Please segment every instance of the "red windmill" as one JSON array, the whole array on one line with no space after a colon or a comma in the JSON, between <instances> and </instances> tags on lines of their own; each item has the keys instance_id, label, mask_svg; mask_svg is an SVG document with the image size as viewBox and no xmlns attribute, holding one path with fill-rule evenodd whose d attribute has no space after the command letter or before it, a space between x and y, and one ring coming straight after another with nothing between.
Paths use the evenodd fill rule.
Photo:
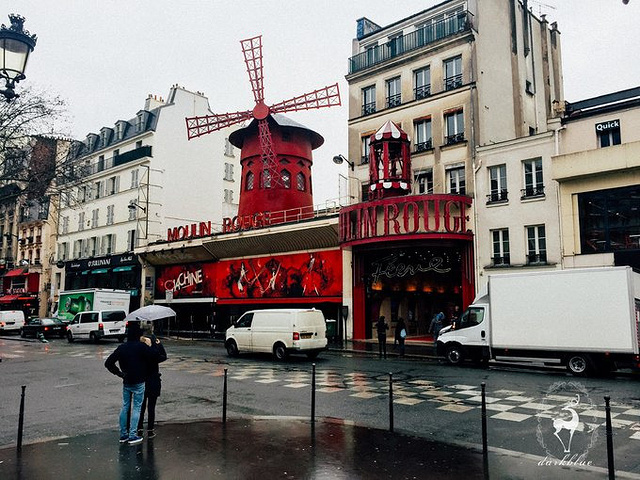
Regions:
<instances>
[{"instance_id":1,"label":"red windmill","mask_svg":"<svg viewBox=\"0 0 640 480\"><path fill-rule=\"evenodd\" d=\"M306 199L302 199L291 186L292 173L281 164L290 164L292 160L283 157L293 155L299 164L310 171L311 161L311 150L322 144L323 140L319 135L294 122L275 119L273 115L287 112L335 106L341 105L338 83L268 106L264 102L262 47L261 36L240 40L256 105L253 109L239 112L192 117L186 119L188 138L190 139L249 120L253 120L250 125L239 131L234 132L230 138L231 143L241 148L242 180L239 203L239 216L256 214L266 209L283 210L305 206L312 198L309 184ZM288 195L283 189L292 191ZM286 146L292 142L298 145Z\"/></svg>"}]
</instances>

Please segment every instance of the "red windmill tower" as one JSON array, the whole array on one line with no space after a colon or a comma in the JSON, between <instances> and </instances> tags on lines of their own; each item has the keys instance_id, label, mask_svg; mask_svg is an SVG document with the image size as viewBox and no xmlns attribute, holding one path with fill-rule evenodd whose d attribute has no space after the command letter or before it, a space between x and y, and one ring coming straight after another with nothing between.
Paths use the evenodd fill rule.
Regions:
<instances>
[{"instance_id":1,"label":"red windmill tower","mask_svg":"<svg viewBox=\"0 0 640 480\"><path fill-rule=\"evenodd\" d=\"M267 107L264 100L262 48L261 35L241 41L242 48L256 105L251 110L186 118L188 138L191 139L248 120L253 120L249 125L232 133L229 139L232 144L242 150L241 156L242 176L238 216L242 218L266 211L280 211L297 210L311 212L313 207L311 180L312 150L320 146L324 141L320 135L278 114L294 111L336 106L341 106L338 83ZM271 216L271 223L278 220Z\"/></svg>"}]
</instances>

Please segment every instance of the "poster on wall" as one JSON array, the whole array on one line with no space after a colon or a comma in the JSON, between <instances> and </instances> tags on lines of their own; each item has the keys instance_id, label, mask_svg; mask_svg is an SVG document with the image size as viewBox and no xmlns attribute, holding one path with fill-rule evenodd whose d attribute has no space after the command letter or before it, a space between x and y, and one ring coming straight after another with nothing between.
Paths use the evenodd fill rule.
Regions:
<instances>
[{"instance_id":1,"label":"poster on wall","mask_svg":"<svg viewBox=\"0 0 640 480\"><path fill-rule=\"evenodd\" d=\"M216 263L179 265L167 267L162 270L156 284L156 294L164 297L167 290L173 291L174 298L205 297L216 297L220 299L239 299L321 297L340 296L342 291L342 258L340 250L327 251L229 260Z\"/></svg>"}]
</instances>

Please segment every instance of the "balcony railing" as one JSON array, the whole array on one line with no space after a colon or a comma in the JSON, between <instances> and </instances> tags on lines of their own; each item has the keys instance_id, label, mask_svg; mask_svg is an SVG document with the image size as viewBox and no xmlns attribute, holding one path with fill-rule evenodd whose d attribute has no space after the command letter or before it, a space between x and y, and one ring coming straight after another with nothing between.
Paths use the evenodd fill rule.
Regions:
<instances>
[{"instance_id":1,"label":"balcony railing","mask_svg":"<svg viewBox=\"0 0 640 480\"><path fill-rule=\"evenodd\" d=\"M361 165L368 164L369 162L369 156L367 155L363 155L361 158L360 166Z\"/></svg>"},{"instance_id":2,"label":"balcony railing","mask_svg":"<svg viewBox=\"0 0 640 480\"><path fill-rule=\"evenodd\" d=\"M524 188L526 189L521 189L521 199L524 199L537 197L541 197L545 195L545 189L544 185L539 185L535 186L531 186Z\"/></svg>"},{"instance_id":3,"label":"balcony railing","mask_svg":"<svg viewBox=\"0 0 640 480\"><path fill-rule=\"evenodd\" d=\"M501 256L492 256L493 266L506 266L510 265L510 256L511 255L508 254Z\"/></svg>"},{"instance_id":4,"label":"balcony railing","mask_svg":"<svg viewBox=\"0 0 640 480\"><path fill-rule=\"evenodd\" d=\"M445 145L451 145L464 142L465 141L464 134L465 133L456 133L458 134L449 135L445 137Z\"/></svg>"},{"instance_id":5,"label":"balcony railing","mask_svg":"<svg viewBox=\"0 0 640 480\"><path fill-rule=\"evenodd\" d=\"M445 91L446 91L458 88L462 86L462 74L458 74L444 79L444 85L443 87Z\"/></svg>"},{"instance_id":6,"label":"balcony railing","mask_svg":"<svg viewBox=\"0 0 640 480\"><path fill-rule=\"evenodd\" d=\"M431 85L423 85L414 88L414 96L415 100L426 98L431 95Z\"/></svg>"},{"instance_id":7,"label":"balcony railing","mask_svg":"<svg viewBox=\"0 0 640 480\"><path fill-rule=\"evenodd\" d=\"M415 151L414 153L424 152L425 151L430 150L433 148L432 143L432 139L428 139L427 141L421 142L415 144Z\"/></svg>"},{"instance_id":8,"label":"balcony railing","mask_svg":"<svg viewBox=\"0 0 640 480\"><path fill-rule=\"evenodd\" d=\"M531 254L527 255L527 264L530 265L546 264L547 263L547 259L546 252L540 252L542 253L535 254Z\"/></svg>"},{"instance_id":9,"label":"balcony railing","mask_svg":"<svg viewBox=\"0 0 640 480\"><path fill-rule=\"evenodd\" d=\"M375 102L370 102L372 103L366 103L362 105L362 114L363 116L372 114L376 112L376 106Z\"/></svg>"},{"instance_id":10,"label":"balcony railing","mask_svg":"<svg viewBox=\"0 0 640 480\"><path fill-rule=\"evenodd\" d=\"M488 195L487 196L487 204L497 202L504 202L508 200L508 191L506 190L502 190L498 191L493 191Z\"/></svg>"},{"instance_id":11,"label":"balcony railing","mask_svg":"<svg viewBox=\"0 0 640 480\"><path fill-rule=\"evenodd\" d=\"M389 108L395 107L401 105L401 94L398 94L387 97L386 102L386 107Z\"/></svg>"},{"instance_id":12,"label":"balcony railing","mask_svg":"<svg viewBox=\"0 0 640 480\"><path fill-rule=\"evenodd\" d=\"M371 48L366 51L353 56L349 60L349 73L351 74L366 69L390 59L425 46L439 41L445 38L471 29L471 14L465 11L453 16L430 24L410 33L394 39L384 44Z\"/></svg>"}]
</instances>

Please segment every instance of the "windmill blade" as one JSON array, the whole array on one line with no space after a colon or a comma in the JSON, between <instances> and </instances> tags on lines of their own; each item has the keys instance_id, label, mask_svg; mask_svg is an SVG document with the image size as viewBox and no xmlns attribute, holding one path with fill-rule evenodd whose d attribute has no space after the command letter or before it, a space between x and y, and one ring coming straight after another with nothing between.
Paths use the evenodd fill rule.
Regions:
<instances>
[{"instance_id":1,"label":"windmill blade","mask_svg":"<svg viewBox=\"0 0 640 480\"><path fill-rule=\"evenodd\" d=\"M252 118L252 111L242 111L240 112L191 117L186 118L187 132L189 140L224 128L244 121Z\"/></svg>"},{"instance_id":2,"label":"windmill blade","mask_svg":"<svg viewBox=\"0 0 640 480\"><path fill-rule=\"evenodd\" d=\"M277 169L277 159L273 149L273 143L267 119L262 119L258 121L259 139L262 152L263 172L263 176L262 180L264 188L273 188L281 184L280 172ZM268 185L265 175L268 175Z\"/></svg>"},{"instance_id":3,"label":"windmill blade","mask_svg":"<svg viewBox=\"0 0 640 480\"><path fill-rule=\"evenodd\" d=\"M262 103L264 99L263 72L262 57L262 50L261 35L250 39L241 40L241 44L253 93L256 104Z\"/></svg>"},{"instance_id":4,"label":"windmill blade","mask_svg":"<svg viewBox=\"0 0 640 480\"><path fill-rule=\"evenodd\" d=\"M273 105L270 108L271 113L281 113L293 111L314 109L341 105L339 89L338 83L317 90Z\"/></svg>"}]
</instances>

